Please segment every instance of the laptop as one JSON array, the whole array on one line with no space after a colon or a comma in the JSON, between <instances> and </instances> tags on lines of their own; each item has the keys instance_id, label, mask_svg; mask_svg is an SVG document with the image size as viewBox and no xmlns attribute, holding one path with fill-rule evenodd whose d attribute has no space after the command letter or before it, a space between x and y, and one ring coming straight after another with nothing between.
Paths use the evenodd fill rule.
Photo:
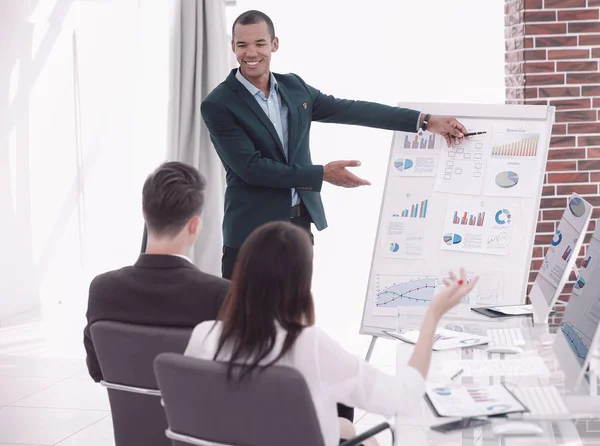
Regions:
<instances>
[{"instance_id":1,"label":"laptop","mask_svg":"<svg viewBox=\"0 0 600 446\"><path fill-rule=\"evenodd\" d=\"M533 316L536 323L547 323L548 318L565 285L574 266L578 254L583 243L592 212L592 207L586 200L573 193L567 200L567 205L559 222L549 246L544 260L529 294L531 305L517 305L476 307L471 310L491 318L503 317Z\"/></svg>"},{"instance_id":2,"label":"laptop","mask_svg":"<svg viewBox=\"0 0 600 446\"><path fill-rule=\"evenodd\" d=\"M600 330L600 270L598 261L600 257L600 221L598 219L595 231L588 247L566 309L558 331L554 337L553 349L561 370L564 374L564 386L566 391L579 395L588 394L590 389L590 363L594 353L598 353ZM512 391L516 397L529 407L532 416L569 416L570 412L558 390L553 386L545 386L521 387ZM582 409L581 403L577 402L574 406Z\"/></svg>"},{"instance_id":3,"label":"laptop","mask_svg":"<svg viewBox=\"0 0 600 446\"><path fill-rule=\"evenodd\" d=\"M553 347L565 376L565 384L571 390L577 392L585 392L589 389L588 374L592 352L597 352L599 346L598 342L600 314L600 270L598 261L600 256L600 218L596 223L596 228L588 247L563 317L558 331L555 337Z\"/></svg>"}]
</instances>

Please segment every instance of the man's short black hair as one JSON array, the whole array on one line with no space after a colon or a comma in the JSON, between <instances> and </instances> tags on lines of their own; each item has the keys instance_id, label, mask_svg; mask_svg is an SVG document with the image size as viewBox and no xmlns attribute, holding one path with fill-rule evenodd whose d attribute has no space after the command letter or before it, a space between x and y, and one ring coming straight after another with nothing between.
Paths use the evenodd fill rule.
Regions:
<instances>
[{"instance_id":1,"label":"man's short black hair","mask_svg":"<svg viewBox=\"0 0 600 446\"><path fill-rule=\"evenodd\" d=\"M275 40L275 34L274 25L271 19L267 15L260 11L254 10L250 10L243 13L237 17L233 24L232 29L232 39L235 40L235 28L236 24L245 25L257 24L263 22L267 24L271 40Z\"/></svg>"},{"instance_id":2,"label":"man's short black hair","mask_svg":"<svg viewBox=\"0 0 600 446\"><path fill-rule=\"evenodd\" d=\"M143 201L142 205L148 230L157 235L168 235L173 236L177 234L191 218L201 214L204 202L204 193L206 186L206 181L196 168L182 162L167 162L162 164L151 174L147 178L144 184L142 194Z\"/></svg>"}]
</instances>

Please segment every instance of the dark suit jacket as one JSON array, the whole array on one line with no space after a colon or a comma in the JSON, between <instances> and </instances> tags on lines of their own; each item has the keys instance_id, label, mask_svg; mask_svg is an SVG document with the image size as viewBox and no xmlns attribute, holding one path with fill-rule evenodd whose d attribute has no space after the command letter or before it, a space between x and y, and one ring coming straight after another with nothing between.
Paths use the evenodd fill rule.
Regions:
<instances>
[{"instance_id":1,"label":"dark suit jacket","mask_svg":"<svg viewBox=\"0 0 600 446\"><path fill-rule=\"evenodd\" d=\"M184 258L170 255L146 255L142 254L134 265L99 275L90 284L87 318L88 323L84 330L84 343L87 354L86 362L90 375L96 382L101 380L102 376L91 337L90 327L95 321L106 320L146 325L193 328L201 322L215 319L229 288L230 281L204 273Z\"/></svg>"},{"instance_id":2,"label":"dark suit jacket","mask_svg":"<svg viewBox=\"0 0 600 446\"><path fill-rule=\"evenodd\" d=\"M224 244L237 249L254 229L264 223L277 220L289 220L291 203L290 188L296 188L318 230L324 229L327 225L320 194L323 178L323 166L313 166L309 148L310 122L315 121L358 125L399 131L416 132L419 111L366 102L340 99L327 95L308 85L295 74L275 74L282 99L289 108L289 130L288 159L284 154L282 144L273 125L249 92L235 77L235 68L223 83L216 87L201 104L201 113L215 148L225 167L227 184L223 230Z\"/></svg>"}]
</instances>

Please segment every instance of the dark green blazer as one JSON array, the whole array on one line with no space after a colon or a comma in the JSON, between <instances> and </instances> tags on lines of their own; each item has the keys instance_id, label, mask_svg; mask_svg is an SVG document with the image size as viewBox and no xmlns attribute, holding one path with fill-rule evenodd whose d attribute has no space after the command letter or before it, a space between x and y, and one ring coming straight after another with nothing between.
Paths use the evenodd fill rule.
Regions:
<instances>
[{"instance_id":1,"label":"dark green blazer","mask_svg":"<svg viewBox=\"0 0 600 446\"><path fill-rule=\"evenodd\" d=\"M320 195L323 179L323 166L312 164L309 143L311 121L348 124L400 131L416 132L419 111L366 102L340 99L327 95L308 85L296 74L273 74L278 82L281 97L289 109L289 129L288 160L284 154L282 144L272 123L250 93L235 77L237 69L233 69L224 82L217 86L201 104L201 113L215 148L226 170L226 188L223 228L224 245L238 249L250 233L264 223L278 220L290 221L291 196L290 189L296 188L318 230L326 229L327 223Z\"/></svg>"}]
</instances>

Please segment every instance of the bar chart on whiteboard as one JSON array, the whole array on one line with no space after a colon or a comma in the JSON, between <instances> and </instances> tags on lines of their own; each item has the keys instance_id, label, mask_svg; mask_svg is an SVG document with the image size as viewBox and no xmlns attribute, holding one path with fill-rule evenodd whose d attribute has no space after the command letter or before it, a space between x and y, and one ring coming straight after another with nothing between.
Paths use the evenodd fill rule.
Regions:
<instances>
[{"instance_id":1,"label":"bar chart on whiteboard","mask_svg":"<svg viewBox=\"0 0 600 446\"><path fill-rule=\"evenodd\" d=\"M400 105L413 110L425 110L433 115L455 117L472 136L447 140L444 136L426 131L394 131L385 168L385 181L378 216L373 209L364 214L377 221L370 268L364 288L365 296L360 333L378 336L392 329L418 327L430 305L460 269L464 267L465 281L475 285L450 312L452 317L480 319L481 315L470 310L477 306L521 305L525 302L541 197L545 178L545 169L554 118L554 107L476 104L407 103ZM567 262L579 254L568 228L557 227L539 273L540 278L550 277L549 286ZM598 251L589 250L583 260L574 290L582 294L590 289L592 271L600 258L600 247ZM566 199L568 222L573 227L587 216L585 203ZM598 306L590 309L588 313L600 317L600 296Z\"/></svg>"},{"instance_id":2,"label":"bar chart on whiteboard","mask_svg":"<svg viewBox=\"0 0 600 446\"><path fill-rule=\"evenodd\" d=\"M424 135L426 136L416 134L414 137L407 135L405 135L403 142L403 148L408 149L422 149L433 150L435 147L435 134Z\"/></svg>"},{"instance_id":3,"label":"bar chart on whiteboard","mask_svg":"<svg viewBox=\"0 0 600 446\"><path fill-rule=\"evenodd\" d=\"M524 125L522 126L496 126L493 130L491 142L490 156L485 177L484 190L485 195L492 196L523 197L530 197L534 192L536 185L536 173L542 168L538 154L540 142L540 134L535 132L533 128Z\"/></svg>"},{"instance_id":4,"label":"bar chart on whiteboard","mask_svg":"<svg viewBox=\"0 0 600 446\"><path fill-rule=\"evenodd\" d=\"M440 141L439 143L437 135L427 132L420 132L416 135L410 134L398 135L394 142L393 159L390 164L392 176L426 177L429 176L435 176L437 170Z\"/></svg>"},{"instance_id":5,"label":"bar chart on whiteboard","mask_svg":"<svg viewBox=\"0 0 600 446\"><path fill-rule=\"evenodd\" d=\"M428 216L429 204L429 200L426 196L406 194L404 197L398 197L398 200L389 204L384 211L383 217L386 225L386 229L382 234L379 253L382 257L401 259L399 258L422 258L424 254L423 243L425 236L425 222Z\"/></svg>"},{"instance_id":6,"label":"bar chart on whiteboard","mask_svg":"<svg viewBox=\"0 0 600 446\"><path fill-rule=\"evenodd\" d=\"M537 150L539 139L539 134L516 134L500 133L494 135L495 138L493 142L491 154L492 157L533 157L537 156Z\"/></svg>"}]
</instances>

